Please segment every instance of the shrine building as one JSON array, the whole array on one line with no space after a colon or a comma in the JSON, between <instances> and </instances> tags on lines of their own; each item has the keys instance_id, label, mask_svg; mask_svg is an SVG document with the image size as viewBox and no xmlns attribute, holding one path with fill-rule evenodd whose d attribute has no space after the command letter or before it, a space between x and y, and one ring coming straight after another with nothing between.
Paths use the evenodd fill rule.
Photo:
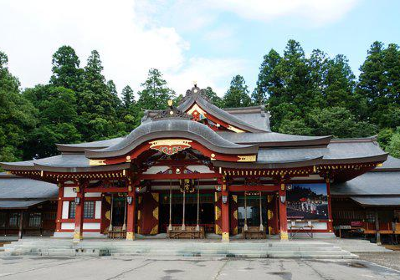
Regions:
<instances>
[{"instance_id":1,"label":"shrine building","mask_svg":"<svg viewBox=\"0 0 400 280\"><path fill-rule=\"evenodd\" d=\"M2 168L15 175L56 184L58 188L56 219L54 237L72 237L76 242L86 237L101 237L135 239L135 235L146 236L157 235L172 238L203 238L220 236L222 242L239 237L252 238L263 238L276 236L285 241L293 232L324 237L333 236L334 224L332 213L331 185L336 184L343 189L349 188L347 182L382 165L389 155L380 149L374 138L336 140L329 136L313 136L291 135L272 132L270 128L269 117L263 106L229 109L218 108L205 98L204 91L195 85L175 108L170 101L166 110L146 111L140 125L125 137L78 144L57 144L60 155L29 161L1 163Z\"/></svg>"}]
</instances>

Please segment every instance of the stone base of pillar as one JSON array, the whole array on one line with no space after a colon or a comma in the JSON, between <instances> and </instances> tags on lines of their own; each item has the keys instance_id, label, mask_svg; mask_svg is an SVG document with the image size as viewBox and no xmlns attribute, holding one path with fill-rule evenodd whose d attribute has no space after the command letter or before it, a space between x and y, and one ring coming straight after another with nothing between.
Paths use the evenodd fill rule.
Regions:
<instances>
[{"instance_id":1,"label":"stone base of pillar","mask_svg":"<svg viewBox=\"0 0 400 280\"><path fill-rule=\"evenodd\" d=\"M126 235L126 240L135 240L135 236L134 232L127 232Z\"/></svg>"},{"instance_id":2,"label":"stone base of pillar","mask_svg":"<svg viewBox=\"0 0 400 280\"><path fill-rule=\"evenodd\" d=\"M281 241L288 241L289 240L288 235L288 233L286 232L281 231L280 236Z\"/></svg>"},{"instance_id":3,"label":"stone base of pillar","mask_svg":"<svg viewBox=\"0 0 400 280\"><path fill-rule=\"evenodd\" d=\"M222 242L229 242L229 232L222 232Z\"/></svg>"}]
</instances>

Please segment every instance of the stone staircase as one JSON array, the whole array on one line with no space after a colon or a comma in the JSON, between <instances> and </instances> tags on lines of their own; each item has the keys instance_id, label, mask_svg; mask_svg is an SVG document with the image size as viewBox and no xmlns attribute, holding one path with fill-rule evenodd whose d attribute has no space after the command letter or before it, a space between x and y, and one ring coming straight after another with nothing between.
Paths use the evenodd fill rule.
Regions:
<instances>
[{"instance_id":1,"label":"stone staircase","mask_svg":"<svg viewBox=\"0 0 400 280\"><path fill-rule=\"evenodd\" d=\"M259 241L250 241L244 240L227 243L211 240L138 240L134 241L118 240L85 240L77 244L73 244L72 240L62 239L49 239L24 239L4 245L4 251L5 255L27 255L50 256L134 256L163 257L173 256L186 257L207 257L212 258L216 257L249 258L303 258L326 259L340 259L357 258L357 256L333 244L320 241L299 241L295 240L286 242L282 242L277 240Z\"/></svg>"}]
</instances>

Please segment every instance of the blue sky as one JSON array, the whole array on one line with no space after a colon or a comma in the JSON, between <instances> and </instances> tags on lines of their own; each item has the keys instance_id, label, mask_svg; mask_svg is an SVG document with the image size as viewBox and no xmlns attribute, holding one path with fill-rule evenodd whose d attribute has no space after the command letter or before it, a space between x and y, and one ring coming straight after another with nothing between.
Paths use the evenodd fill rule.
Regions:
<instances>
[{"instance_id":1,"label":"blue sky","mask_svg":"<svg viewBox=\"0 0 400 280\"><path fill-rule=\"evenodd\" d=\"M253 90L262 58L272 47L281 54L289 38L300 42L307 54L317 47L332 56L339 54L346 54L356 75L369 47L376 40L400 44L400 1L390 0L277 0L222 0L216 1L206 0L178 1L156 0L83 1L73 0L67 2L45 0L29 1L0 1L0 49L9 55L9 66L12 72L21 79L22 87L29 87L39 83L47 83L51 74L51 55L64 43L75 48L84 66L87 57L92 49L98 49L102 58L106 77L115 81L119 90L128 83L135 91L139 90L149 68L154 67L161 70L172 88L181 94L196 80L201 87L212 86L220 96L225 92L233 75L240 74L244 76L251 90Z\"/></svg>"}]
</instances>

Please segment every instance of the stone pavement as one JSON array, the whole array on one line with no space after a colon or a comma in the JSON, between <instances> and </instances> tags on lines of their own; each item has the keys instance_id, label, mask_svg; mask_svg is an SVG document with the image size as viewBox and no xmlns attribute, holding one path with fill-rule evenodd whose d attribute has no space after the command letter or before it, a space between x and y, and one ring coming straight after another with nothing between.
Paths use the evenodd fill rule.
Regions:
<instances>
[{"instance_id":1,"label":"stone pavement","mask_svg":"<svg viewBox=\"0 0 400 280\"><path fill-rule=\"evenodd\" d=\"M252 280L261 279L299 280L332 279L400 279L400 272L393 270L361 260L316 260L294 259L241 259L219 258L211 259L170 257L166 258L160 257L156 258L136 257L111 257L59 258L51 258L30 256L6 256L0 253L0 279L27 279L32 280L55 279L60 280L75 279L92 279L101 280L124 279L144 279L148 280L155 279L165 280L184 279L194 280L199 279L227 279L231 280L240 279Z\"/></svg>"}]
</instances>

